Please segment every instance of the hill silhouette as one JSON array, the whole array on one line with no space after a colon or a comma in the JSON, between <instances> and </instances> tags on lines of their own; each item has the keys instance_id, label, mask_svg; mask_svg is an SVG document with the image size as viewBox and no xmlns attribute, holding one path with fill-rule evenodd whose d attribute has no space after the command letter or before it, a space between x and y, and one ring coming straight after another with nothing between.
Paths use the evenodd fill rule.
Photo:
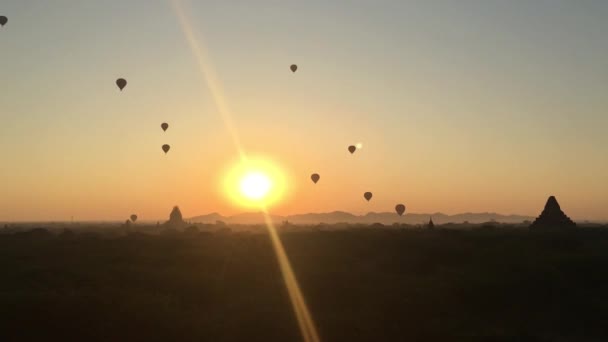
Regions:
<instances>
[{"instance_id":1,"label":"hill silhouette","mask_svg":"<svg viewBox=\"0 0 608 342\"><path fill-rule=\"evenodd\" d=\"M415 213L399 216L392 212L371 212L364 215L357 215L342 211L336 211L327 213L315 213L288 215L287 216L273 215L271 216L274 222L280 222L287 221L294 224L317 224L321 223L332 224L339 223L362 224L382 223L383 224L403 223L412 224L426 224L432 215L435 224L456 223L481 223L493 221L504 223L521 223L525 221L533 221L534 217L515 215L503 215L495 213L465 213L453 215L449 215L441 213L428 214L424 213ZM262 224L265 222L263 213L254 213L245 213L229 216L224 216L218 213L213 213L206 215L200 215L187 219L194 223L214 223L217 221L222 221L228 224Z\"/></svg>"}]
</instances>

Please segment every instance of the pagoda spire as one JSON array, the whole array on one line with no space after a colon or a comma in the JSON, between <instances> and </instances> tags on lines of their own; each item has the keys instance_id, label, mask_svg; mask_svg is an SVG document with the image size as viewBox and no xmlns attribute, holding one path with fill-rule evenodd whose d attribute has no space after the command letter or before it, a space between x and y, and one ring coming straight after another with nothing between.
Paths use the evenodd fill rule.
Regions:
<instances>
[{"instance_id":1,"label":"pagoda spire","mask_svg":"<svg viewBox=\"0 0 608 342\"><path fill-rule=\"evenodd\" d=\"M534 221L530 227L532 229L554 229L575 228L576 224L562 211L559 204L554 196L550 196L546 204L544 209L538 218Z\"/></svg>"},{"instance_id":2,"label":"pagoda spire","mask_svg":"<svg viewBox=\"0 0 608 342\"><path fill-rule=\"evenodd\" d=\"M429 224L428 222L427 228L431 229L435 227L435 226L433 222L432 217L430 217Z\"/></svg>"}]
</instances>

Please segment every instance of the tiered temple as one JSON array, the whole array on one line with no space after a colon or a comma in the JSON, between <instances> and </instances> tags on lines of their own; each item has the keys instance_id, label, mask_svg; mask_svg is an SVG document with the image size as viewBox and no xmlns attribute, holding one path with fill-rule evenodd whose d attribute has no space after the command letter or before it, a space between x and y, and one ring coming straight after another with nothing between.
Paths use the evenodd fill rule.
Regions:
<instances>
[{"instance_id":1,"label":"tiered temple","mask_svg":"<svg viewBox=\"0 0 608 342\"><path fill-rule=\"evenodd\" d=\"M175 206L170 214L170 218L169 221L165 222L165 225L174 228L182 228L187 225L185 221L184 221L180 210L179 207Z\"/></svg>"},{"instance_id":2,"label":"tiered temple","mask_svg":"<svg viewBox=\"0 0 608 342\"><path fill-rule=\"evenodd\" d=\"M557 229L576 228L576 223L571 220L561 209L555 197L551 196L548 200L546 204L544 209L539 217L534 221L530 227L530 229L537 229L547 230Z\"/></svg>"}]
</instances>

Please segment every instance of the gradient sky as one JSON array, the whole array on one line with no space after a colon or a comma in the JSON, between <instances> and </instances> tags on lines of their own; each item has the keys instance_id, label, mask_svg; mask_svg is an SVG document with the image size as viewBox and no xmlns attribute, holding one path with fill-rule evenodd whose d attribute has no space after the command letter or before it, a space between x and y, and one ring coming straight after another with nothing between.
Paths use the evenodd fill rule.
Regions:
<instances>
[{"instance_id":1,"label":"gradient sky","mask_svg":"<svg viewBox=\"0 0 608 342\"><path fill-rule=\"evenodd\" d=\"M384 1L192 0L186 5L196 36L204 41L246 154L273 160L291 177L287 198L271 210L277 214L344 210L353 212L392 211L395 203L405 203L409 212L492 212L538 215L549 195L556 195L566 213L576 219L608 220L608 0L482 0ZM224 175L239 156L168 0L2 0L0 12L10 20L0 31L0 220L60 220L123 219L136 212L143 221L167 217L172 205L179 204L185 216L216 212L231 214L243 211L220 192ZM117 77L126 77L130 83L122 94L113 83ZM345 148L360 141L364 147L351 156ZM308 177L313 172L321 173L321 181L314 187ZM159 146L168 142L173 148L165 157ZM375 192L371 203L363 201L363 191ZM164 134L158 125L166 120L172 127ZM291 63L300 65L296 75L288 71Z\"/></svg>"}]
</instances>

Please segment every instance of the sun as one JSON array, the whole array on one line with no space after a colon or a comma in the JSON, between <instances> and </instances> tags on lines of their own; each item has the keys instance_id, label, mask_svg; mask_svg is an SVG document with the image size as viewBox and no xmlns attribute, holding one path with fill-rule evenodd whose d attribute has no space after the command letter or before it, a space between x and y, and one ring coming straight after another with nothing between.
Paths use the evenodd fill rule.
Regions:
<instances>
[{"instance_id":1,"label":"sun","mask_svg":"<svg viewBox=\"0 0 608 342\"><path fill-rule=\"evenodd\" d=\"M227 196L230 202L240 207L255 208L266 208L283 200L287 185L287 181L285 173L277 164L266 158L262 159L257 159L249 158L245 161L240 161L236 163L225 173L224 188L224 192Z\"/></svg>"},{"instance_id":2,"label":"sun","mask_svg":"<svg viewBox=\"0 0 608 342\"><path fill-rule=\"evenodd\" d=\"M272 187L272 182L266 174L259 172L252 172L244 175L240 182L240 190L243 196L252 200L263 200L267 196L270 191Z\"/></svg>"}]
</instances>

